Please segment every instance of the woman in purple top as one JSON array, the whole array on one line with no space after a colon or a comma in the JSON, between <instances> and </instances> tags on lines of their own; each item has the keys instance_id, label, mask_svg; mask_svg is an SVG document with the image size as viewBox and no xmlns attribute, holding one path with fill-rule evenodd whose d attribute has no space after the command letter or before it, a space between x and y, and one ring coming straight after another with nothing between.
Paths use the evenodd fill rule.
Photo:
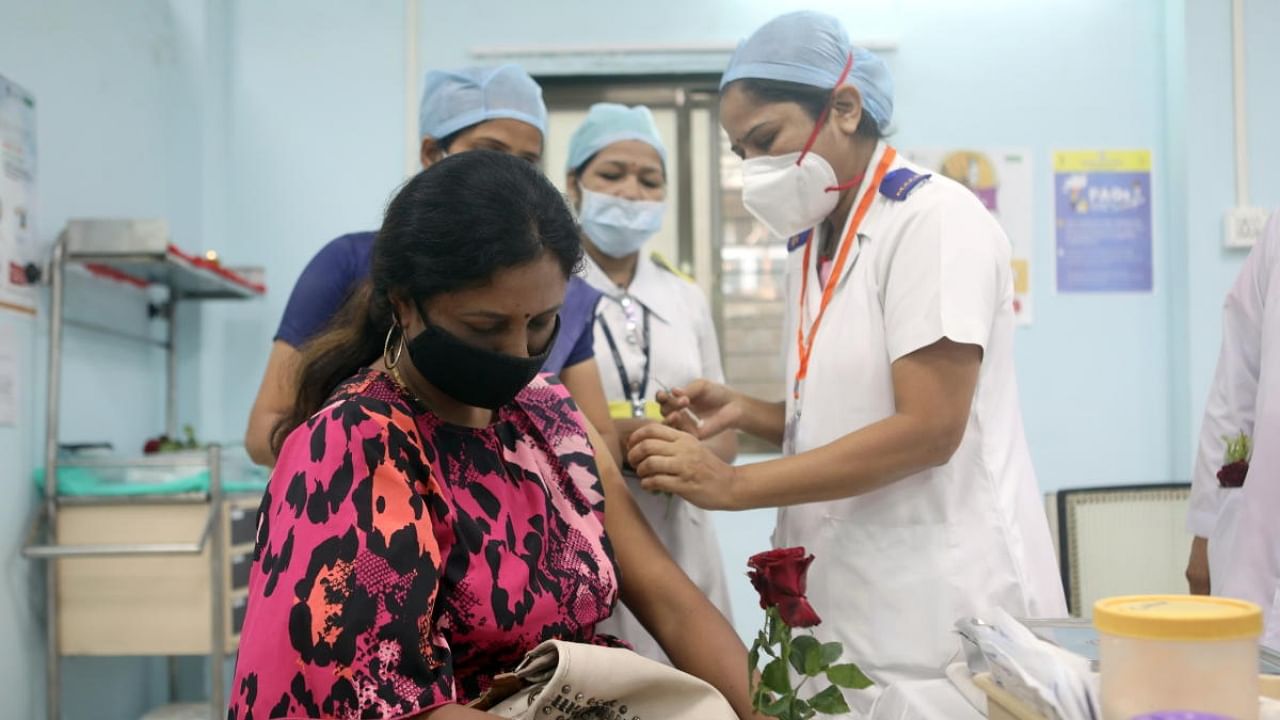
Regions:
<instances>
[{"instance_id":1,"label":"woman in purple top","mask_svg":"<svg viewBox=\"0 0 1280 720\"><path fill-rule=\"evenodd\" d=\"M371 280L303 353L298 397L275 435L279 457L260 507L254 561L228 718L358 718L460 720L495 717L465 706L534 647L548 639L617 645L595 629L621 599L643 622L678 667L716 686L745 720L751 715L745 649L729 624L670 559L641 516L611 459L594 451L600 441L560 384L539 370L563 325L559 315L569 277L583 258L576 225L561 195L537 170L502 153L477 151L445 159L409 182L391 203L373 248Z\"/></svg>"},{"instance_id":2,"label":"woman in purple top","mask_svg":"<svg viewBox=\"0 0 1280 720\"><path fill-rule=\"evenodd\" d=\"M425 169L447 155L484 148L512 154L534 164L540 163L548 116L538 84L518 66L506 65L494 68L467 68L451 71L433 71L427 74L420 114L421 162ZM296 367L303 345L322 331L368 275L374 232L346 234L328 243L310 261L295 284L273 342L272 352L250 415L244 443L250 455L258 464L273 465L276 457L270 446L271 431L293 404L297 391ZM543 370L557 374L594 427L600 431L610 452L620 459L621 453L594 357L591 324L600 294L579 278L570 279L561 316L561 332Z\"/></svg>"}]
</instances>

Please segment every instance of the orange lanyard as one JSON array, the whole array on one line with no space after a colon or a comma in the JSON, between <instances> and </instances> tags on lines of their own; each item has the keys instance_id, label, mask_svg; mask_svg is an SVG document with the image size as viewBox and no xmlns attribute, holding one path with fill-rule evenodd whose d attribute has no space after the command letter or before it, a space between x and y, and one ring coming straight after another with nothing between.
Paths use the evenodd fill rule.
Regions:
<instances>
[{"instance_id":1,"label":"orange lanyard","mask_svg":"<svg viewBox=\"0 0 1280 720\"><path fill-rule=\"evenodd\" d=\"M795 377L794 396L798 401L800 384L806 377L817 331L838 285L852 247L857 241L857 230L865 217L883 179L897 153L892 147L887 147L876 169L870 185L861 199L842 242L829 278L824 288L819 309L810 327L807 339L803 328L807 297L807 290L811 253L815 240L812 236L806 244L803 259L803 272L800 296L797 338L799 365Z\"/></svg>"}]
</instances>

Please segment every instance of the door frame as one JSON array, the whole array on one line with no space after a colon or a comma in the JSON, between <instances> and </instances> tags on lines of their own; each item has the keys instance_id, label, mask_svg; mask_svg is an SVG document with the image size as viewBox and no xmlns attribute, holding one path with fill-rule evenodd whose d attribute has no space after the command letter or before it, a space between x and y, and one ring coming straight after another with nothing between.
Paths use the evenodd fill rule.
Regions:
<instances>
[{"instance_id":1,"label":"door frame","mask_svg":"<svg viewBox=\"0 0 1280 720\"><path fill-rule=\"evenodd\" d=\"M542 88L548 109L585 110L597 102L609 102L674 110L676 118L676 166L674 171L678 186L676 222L677 256L674 261L681 270L692 275L695 266L693 180L694 157L691 151L693 135L692 115L695 110L705 110L709 116L707 145L710 182L709 224L710 230L710 302L718 339L722 348L724 340L722 269L721 253L723 245L721 167L721 141L718 112L719 102L718 89L720 77L719 73L692 74L611 76L539 76L534 78Z\"/></svg>"}]
</instances>

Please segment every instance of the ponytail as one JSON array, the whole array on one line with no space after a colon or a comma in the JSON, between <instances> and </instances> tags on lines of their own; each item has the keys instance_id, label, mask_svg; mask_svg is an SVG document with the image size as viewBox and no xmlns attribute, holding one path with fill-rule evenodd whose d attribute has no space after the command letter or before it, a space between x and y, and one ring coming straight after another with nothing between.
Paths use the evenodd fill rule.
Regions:
<instances>
[{"instance_id":1,"label":"ponytail","mask_svg":"<svg viewBox=\"0 0 1280 720\"><path fill-rule=\"evenodd\" d=\"M360 284L326 329L304 345L297 377L297 395L292 408L272 430L271 446L276 455L290 433L323 408L338 385L381 356L394 319L391 297L423 303L439 295L486 285L499 270L517 267L549 254L556 258L567 278L583 258L579 230L562 196L537 168L523 160L492 150L472 150L444 158L408 181L390 202L370 256L370 279Z\"/></svg>"},{"instance_id":2,"label":"ponytail","mask_svg":"<svg viewBox=\"0 0 1280 720\"><path fill-rule=\"evenodd\" d=\"M297 395L293 405L272 430L271 451L278 456L285 440L292 431L321 409L338 385L349 378L358 370L375 362L383 352L386 336L392 322L392 312L385 298L376 298L368 279L360 283L323 331L305 343L297 373Z\"/></svg>"}]
</instances>

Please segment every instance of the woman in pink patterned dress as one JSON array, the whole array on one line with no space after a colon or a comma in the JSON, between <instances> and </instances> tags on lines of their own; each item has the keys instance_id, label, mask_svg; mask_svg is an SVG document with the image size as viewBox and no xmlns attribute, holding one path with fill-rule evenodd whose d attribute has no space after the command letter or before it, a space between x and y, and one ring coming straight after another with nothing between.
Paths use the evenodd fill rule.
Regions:
<instances>
[{"instance_id":1,"label":"woman in pink patterned dress","mask_svg":"<svg viewBox=\"0 0 1280 720\"><path fill-rule=\"evenodd\" d=\"M581 260L578 230L562 198L532 164L494 152L475 151L445 159L409 181L391 203L373 250L371 281L303 352L298 403L274 436L279 459L260 509L255 562L228 718L429 718L437 720L492 717L464 706L483 692L495 674L512 669L527 651L549 638L596 643L617 642L594 631L621 596L679 666L716 686L745 718L749 713L743 647L726 621L674 564L642 519L607 454L597 466L593 446L600 441L556 379L537 374L555 336L568 277Z\"/></svg>"}]
</instances>

